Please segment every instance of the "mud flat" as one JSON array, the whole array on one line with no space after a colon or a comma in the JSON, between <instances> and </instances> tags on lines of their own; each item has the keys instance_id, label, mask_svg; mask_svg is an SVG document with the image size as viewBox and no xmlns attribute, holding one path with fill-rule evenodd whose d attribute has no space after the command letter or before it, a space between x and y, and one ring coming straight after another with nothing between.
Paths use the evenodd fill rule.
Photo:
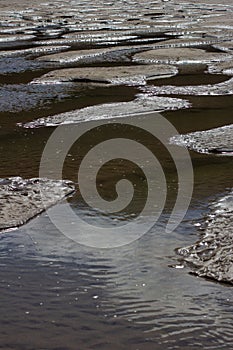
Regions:
<instances>
[{"instance_id":1,"label":"mud flat","mask_svg":"<svg viewBox=\"0 0 233 350\"><path fill-rule=\"evenodd\" d=\"M149 44L150 43L145 44L126 46L80 50L72 50L70 51L46 55L44 56L41 54L37 61L48 63L61 67L77 65L101 64L122 62L142 64L151 64L149 65L158 64L175 65L181 68L190 64L199 65L210 65L216 63L226 62L230 64L232 58L232 54L221 52L208 52L203 49L192 48L198 46L208 45L218 40L209 41L202 39L191 39L177 39L165 40L153 45ZM52 41L47 43L52 47L59 44L57 41ZM61 42L62 45L68 45L71 43L65 42Z\"/></svg>"},{"instance_id":2,"label":"mud flat","mask_svg":"<svg viewBox=\"0 0 233 350\"><path fill-rule=\"evenodd\" d=\"M29 56L36 57L42 55L48 54L52 54L64 51L69 49L71 47L67 46L40 46L38 47L34 47L25 49L17 50L0 51L0 58L5 57L14 57Z\"/></svg>"},{"instance_id":3,"label":"mud flat","mask_svg":"<svg viewBox=\"0 0 233 350\"><path fill-rule=\"evenodd\" d=\"M19 35L21 34L15 35L6 35L2 34L0 37L0 43L5 43L17 41L22 41L35 39L35 36L31 35Z\"/></svg>"},{"instance_id":4,"label":"mud flat","mask_svg":"<svg viewBox=\"0 0 233 350\"><path fill-rule=\"evenodd\" d=\"M109 43L111 42L116 43L127 40L137 38L137 35L133 35L131 31L105 31L101 30L96 33L93 33L93 31L86 31L82 33L72 33L66 34L62 36L64 38L77 40L77 42L94 43L104 43L108 42Z\"/></svg>"},{"instance_id":5,"label":"mud flat","mask_svg":"<svg viewBox=\"0 0 233 350\"><path fill-rule=\"evenodd\" d=\"M50 62L53 66L85 65L99 63L103 64L120 62L157 63L184 65L191 63L211 64L231 60L232 54L231 50L233 34L232 15L233 7L229 0L225 4L195 2L195 4L188 2L181 3L177 1L170 2L152 3L143 5L137 0L133 5L127 1L121 1L111 6L107 3L99 4L94 2L90 8L88 1L80 5L74 2L65 1L62 3L56 0L52 3L41 1L35 5L26 0L22 0L17 3L6 4L3 0L1 13L0 44L3 49L5 44L9 55L5 50L1 55L8 57L25 55L33 60L28 69L36 69L35 57L42 56L38 59L42 65ZM25 71L26 63L9 61L8 66L22 65L22 68L5 68L4 73L21 72ZM62 54L55 54L59 51L68 51ZM19 50L8 50L15 47ZM99 48L100 44L105 47ZM219 52L211 52L215 50Z\"/></svg>"},{"instance_id":6,"label":"mud flat","mask_svg":"<svg viewBox=\"0 0 233 350\"><path fill-rule=\"evenodd\" d=\"M124 62L131 62L130 55L133 53L145 49L142 47L135 46L137 47L126 47L108 48L81 50L70 51L57 54L43 56L37 59L38 61L54 63L58 65L83 64L104 63L109 62L107 63Z\"/></svg>"},{"instance_id":7,"label":"mud flat","mask_svg":"<svg viewBox=\"0 0 233 350\"><path fill-rule=\"evenodd\" d=\"M227 59L231 59L231 55L223 54L225 53L220 53L206 52L205 50L192 48L187 48L168 48L145 51L134 55L133 60L134 62L148 64L152 63L175 64L190 64L194 63L205 64L213 62L217 62L226 61Z\"/></svg>"},{"instance_id":8,"label":"mud flat","mask_svg":"<svg viewBox=\"0 0 233 350\"><path fill-rule=\"evenodd\" d=\"M233 53L233 41L225 41L219 44L217 44L211 45L215 48L219 50Z\"/></svg>"},{"instance_id":9,"label":"mud flat","mask_svg":"<svg viewBox=\"0 0 233 350\"><path fill-rule=\"evenodd\" d=\"M93 106L88 107L81 109L59 114L43 118L40 118L34 121L19 125L28 128L34 128L46 126L55 126L63 124L74 124L96 120L108 119L117 118L121 118L132 115L141 113L154 112L160 112L163 110L170 110L174 109L187 108L190 106L189 102L185 100L172 98L152 97L152 98L146 95L142 95L132 102L112 103L104 104Z\"/></svg>"},{"instance_id":10,"label":"mud flat","mask_svg":"<svg viewBox=\"0 0 233 350\"><path fill-rule=\"evenodd\" d=\"M136 65L134 66L127 66L105 67L90 67L63 69L58 70L50 72L46 74L39 78L33 80L33 83L47 83L72 82L103 84L119 85L126 84L142 85L146 84L146 81L161 78L165 78L173 76L177 74L178 70L176 67L168 65L153 65L149 66L141 65Z\"/></svg>"},{"instance_id":11,"label":"mud flat","mask_svg":"<svg viewBox=\"0 0 233 350\"><path fill-rule=\"evenodd\" d=\"M213 74L222 74L230 76L233 76L233 64L232 59L231 61L223 62L211 65L208 66L208 73Z\"/></svg>"},{"instance_id":12,"label":"mud flat","mask_svg":"<svg viewBox=\"0 0 233 350\"><path fill-rule=\"evenodd\" d=\"M171 143L187 147L191 149L200 153L211 153L216 154L229 155L233 156L233 124L229 125L204 131L200 131L186 134L187 135L177 135L170 139Z\"/></svg>"},{"instance_id":13,"label":"mud flat","mask_svg":"<svg viewBox=\"0 0 233 350\"><path fill-rule=\"evenodd\" d=\"M64 198L75 190L74 184L70 181L66 181L34 178L26 180L19 177L11 177L13 178L0 179L0 196L1 200L0 223L0 230L17 227L24 224L32 218Z\"/></svg>"},{"instance_id":14,"label":"mud flat","mask_svg":"<svg viewBox=\"0 0 233 350\"><path fill-rule=\"evenodd\" d=\"M233 225L233 190L231 193L223 197L212 205L212 210L206 221L204 231L200 240L190 246L178 249L177 252L181 256L183 261L187 262L191 269L196 275L213 279L221 282L225 282L233 284L233 233L232 229Z\"/></svg>"}]
</instances>

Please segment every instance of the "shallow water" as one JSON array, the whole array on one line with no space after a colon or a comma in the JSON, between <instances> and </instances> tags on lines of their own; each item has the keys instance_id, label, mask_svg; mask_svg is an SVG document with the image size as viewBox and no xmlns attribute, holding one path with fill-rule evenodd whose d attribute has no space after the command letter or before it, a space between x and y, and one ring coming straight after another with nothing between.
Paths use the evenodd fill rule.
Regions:
<instances>
[{"instance_id":1,"label":"shallow water","mask_svg":"<svg viewBox=\"0 0 233 350\"><path fill-rule=\"evenodd\" d=\"M128 246L115 250L101 250L89 249L74 243L59 233L44 214L18 230L1 234L0 269L2 326L0 332L1 344L3 349L95 349L184 349L188 348L229 349L232 343L232 288L188 275L188 269L175 269L168 266L178 264L175 248L193 243L199 233L193 224L202 220L208 212L208 202L223 193L227 187L232 186L232 158L192 154L195 176L195 186L192 204L185 219L174 233L164 234L164 224L171 209L176 195L175 171L165 151L157 144L156 148L168 176L169 186L169 199L159 224L140 240ZM1 176L20 175L26 177L36 176L44 144L54 128L24 129L15 126L16 121L25 121L34 118L34 110L26 115L22 113L15 114L13 120L6 113L1 130ZM164 113L180 132L187 132L194 129L203 129L229 123L232 117L229 107L228 99L219 98L219 109L203 108ZM107 166L103 175L104 194L111 194L116 166L127 175L132 169L122 167L120 163ZM64 170L64 177L77 182L76 173L78 160L80 156L74 148ZM78 194L71 201L74 211L97 221L98 216L80 203ZM98 91L98 96L87 91L84 102L91 104L107 100L106 89ZM108 90L109 101L118 100L117 93L122 94L125 88L116 88ZM63 105L52 104L48 112L64 109ZM87 144L96 142L100 136L94 136L87 140ZM70 99L66 107L73 103L77 107L77 99ZM139 186L141 182L140 174L133 179ZM141 192L137 200L139 204L145 194ZM85 103L80 99L80 106Z\"/></svg>"},{"instance_id":2,"label":"shallow water","mask_svg":"<svg viewBox=\"0 0 233 350\"><path fill-rule=\"evenodd\" d=\"M164 210L159 220L153 228L139 240L118 249L95 249L86 247L70 240L59 232L44 213L17 230L11 230L0 234L0 310L1 314L0 349L10 350L70 350L111 349L115 350L210 349L233 349L233 306L232 287L190 275L189 268L180 266L175 249L193 244L200 235L198 228L210 212L209 203L219 198L232 187L232 157L205 155L191 152L195 180L192 202L184 220L173 233L165 233L165 227L177 195L177 173L170 156L162 145L137 130L124 126L120 129L101 129L70 149L63 171L63 177L77 183L78 166L88 147L106 138L126 135L143 142L154 151L161 163L166 175L168 186L168 196ZM84 84L75 84L60 86L30 86L25 84L53 69L19 58L17 65L13 59L7 63L1 58L1 86L0 177L19 176L26 178L37 177L42 153L47 140L56 128L25 129L16 124L29 122L39 118L97 104L112 102L132 101L142 88L124 86L110 87L90 87ZM75 213L89 221L101 225L103 220L130 222L133 213L140 211L146 192L144 175L136 168L119 160L107 164L99 176L99 182L104 198L112 199L114 195L114 185L120 177L131 178L137 189L137 195L130 209L118 217L110 214L104 217L87 207L80 199L79 190L69 201ZM161 113L182 133L209 129L232 123L232 96L185 96L192 104L193 108ZM172 78L150 82L155 86L171 85L175 86L216 84L227 80L226 76L205 74L202 66L199 72L184 73ZM172 4L168 3L162 10L156 3L148 4L145 18L141 20L143 29L149 35L144 19L149 17L158 16L165 27L156 34L161 37L170 28L170 34L180 26L171 25ZM103 19L95 25L109 27L120 26L119 7L110 19L106 17L107 9L102 13ZM213 5L207 4L185 4L189 12L198 20L200 11L203 17ZM125 18L129 18L128 27L136 21L136 13L129 9L134 3L137 13L140 6L131 1ZM8 49L30 47L31 43L8 43ZM59 203L54 209L62 217L64 203ZM63 2L60 2L64 22L59 27L66 26ZM35 14L25 13L28 17L29 24ZM183 11L180 4L175 4L179 14ZM88 12L86 1L82 6L84 13ZM94 5L91 17L95 16L96 9ZM66 18L74 16L71 9ZM224 12L219 4L219 13ZM174 21L182 21L178 16ZM123 118L122 124L128 120ZM3 6L8 6L5 0Z\"/></svg>"}]
</instances>

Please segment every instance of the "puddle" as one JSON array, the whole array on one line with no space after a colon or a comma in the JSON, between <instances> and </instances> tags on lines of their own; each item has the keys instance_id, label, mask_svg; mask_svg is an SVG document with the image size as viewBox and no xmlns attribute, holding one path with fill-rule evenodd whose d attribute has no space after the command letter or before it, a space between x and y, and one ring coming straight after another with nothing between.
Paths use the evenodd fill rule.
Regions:
<instances>
[{"instance_id":1,"label":"puddle","mask_svg":"<svg viewBox=\"0 0 233 350\"><path fill-rule=\"evenodd\" d=\"M162 78L158 80L154 81L148 81L147 85L152 85L161 86L168 85L178 86L182 87L186 85L190 85L194 86L211 84L211 85L223 82L229 80L229 78L227 75L211 74L205 74L203 70L203 66L200 67L200 71L199 73L197 68L192 66L190 67L186 67L186 71L190 71L190 73L180 73L173 77L168 78L164 79Z\"/></svg>"},{"instance_id":2,"label":"puddle","mask_svg":"<svg viewBox=\"0 0 233 350\"><path fill-rule=\"evenodd\" d=\"M228 95L232 95L233 89L233 78L232 78L216 84L198 85L175 86L170 85L156 86L149 86L141 87L142 91L152 96L157 95L181 95L206 96L210 95L215 96Z\"/></svg>"}]
</instances>

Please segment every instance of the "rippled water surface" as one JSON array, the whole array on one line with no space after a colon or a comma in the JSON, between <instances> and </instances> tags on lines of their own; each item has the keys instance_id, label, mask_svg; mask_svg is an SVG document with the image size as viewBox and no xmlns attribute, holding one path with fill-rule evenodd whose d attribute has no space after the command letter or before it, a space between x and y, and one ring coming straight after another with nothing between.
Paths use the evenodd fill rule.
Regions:
<instances>
[{"instance_id":1,"label":"rippled water surface","mask_svg":"<svg viewBox=\"0 0 233 350\"><path fill-rule=\"evenodd\" d=\"M179 258L174 251L179 247L189 245L196 241L200 233L198 228L210 211L209 203L216 200L232 187L232 157L205 155L191 152L194 174L194 190L191 204L183 221L173 233L166 233L165 227L177 195L177 173L170 156L163 146L142 133L124 126L119 129L104 128L82 140L82 144L75 144L70 150L63 169L64 178L74 181L77 186L77 193L68 199L74 212L89 221L101 225L103 218L81 201L77 183L78 164L89 146L103 139L124 135L145 143L156 154L162 165L166 175L168 187L168 196L164 210L157 224L145 235L131 244L116 249L99 249L89 248L74 242L61 234L51 222L46 212L18 229L0 233L0 311L1 315L0 338L0 350L89 350L93 349L108 350L160 350L233 349L233 294L231 286L196 277L189 273L189 268L179 264ZM101 103L131 101L142 90L135 86L90 87L84 84L50 85L35 86L26 83L52 69L32 61L28 67L23 58L5 60L1 57L0 64L1 103L0 150L0 177L19 176L26 178L37 177L42 153L47 140L55 128L24 129L17 123L24 123L43 117ZM207 129L232 123L233 96L185 96L192 104L192 108L161 113L182 133ZM121 216L107 215L104 219L108 222L114 221L130 222L133 212L139 212L146 195L145 180L142 173L131 164L118 160L106 165L99 177L100 191L105 199L114 199L114 184L121 178L131 178L137 190L137 196L129 211L123 212ZM224 75L206 75L203 69L197 72L149 82L158 86L166 84L180 86L187 85L216 84L229 79ZM64 203L60 202L55 209L62 217ZM2 49L21 48L25 45L16 44ZM103 13L102 24L107 21ZM127 123L128 118L123 118L122 123ZM3 6L8 7L4 0Z\"/></svg>"},{"instance_id":2,"label":"rippled water surface","mask_svg":"<svg viewBox=\"0 0 233 350\"><path fill-rule=\"evenodd\" d=\"M232 322L232 288L188 275L188 270L169 267L178 264L174 248L193 243L199 233L193 224L203 220L208 211L208 201L215 198L232 185L232 159L225 157L202 156L192 153L195 176L195 185L193 201L185 219L175 232L168 234L164 232L164 226L176 195L175 170L164 150L152 145L158 152L168 175L169 199L164 212L158 225L139 240L125 247L111 250L88 249L71 241L56 230L45 213L16 231L8 232L1 235L0 260L1 306L2 324L0 333L2 349L63 349L165 349L197 349L201 346L207 349L227 349L231 348L233 331ZM30 119L32 112L28 116L20 113L11 118L7 114L3 119L1 143L1 176L20 175L26 177L37 176L40 158L44 143L53 130L44 128L24 130L14 125L16 121ZM195 129L201 129L229 123L231 102L228 98L214 98L214 104L218 103L218 109L209 107L166 113L166 117L182 132L190 131L195 123ZM123 167L119 163L108 166L102 176L105 193L111 197L112 187L116 172L131 173L132 169ZM78 161L75 147L64 170L66 178L77 181L76 165ZM76 212L98 221L98 216L81 205L78 195L71 199L71 204ZM90 100L101 101L105 90L99 90L98 95L86 94L84 98L76 97L68 102L76 105L79 98L81 105ZM108 90L109 101L117 99L118 94L124 94L124 88ZM134 180L140 187L143 180L136 172ZM144 195L143 190L139 195L138 203ZM95 137L100 138L94 135L90 142L96 142Z\"/></svg>"}]
</instances>

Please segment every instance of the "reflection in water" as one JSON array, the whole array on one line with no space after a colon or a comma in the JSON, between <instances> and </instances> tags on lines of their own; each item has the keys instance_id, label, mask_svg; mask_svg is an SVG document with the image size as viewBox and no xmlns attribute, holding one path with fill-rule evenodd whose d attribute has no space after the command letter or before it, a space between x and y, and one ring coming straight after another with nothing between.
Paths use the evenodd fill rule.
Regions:
<instances>
[{"instance_id":1,"label":"reflection in water","mask_svg":"<svg viewBox=\"0 0 233 350\"><path fill-rule=\"evenodd\" d=\"M182 349L192 345L195 349L201 346L207 349L229 349L231 342L232 325L231 320L233 311L231 289L221 285L191 276L179 269L168 268L168 264L175 264L174 248L185 241L191 241L192 227L188 222L184 223L182 229L170 235L164 233L163 221L139 241L127 246L113 250L92 250L76 244L59 233L49 221L48 216L44 214L18 230L1 236L1 266L0 279L2 288L1 302L9 306L3 310L2 318L4 322L1 328L1 343L6 349L9 337L16 348L30 349L36 344L37 348L56 349L109 349L110 345L114 349L128 348L155 349ZM192 210L187 220L193 216ZM12 334L12 328L17 332Z\"/></svg>"},{"instance_id":2,"label":"reflection in water","mask_svg":"<svg viewBox=\"0 0 233 350\"><path fill-rule=\"evenodd\" d=\"M73 350L102 349L138 349L147 350L200 348L211 349L229 349L232 345L232 293L231 288L189 275L187 269L171 268L170 265L179 265L173 249L194 243L198 233L193 223L202 221L207 212L209 199L224 192L226 187L232 186L232 159L228 157L216 158L211 155L201 155L192 153L195 177L194 199L183 223L171 234L165 233L164 228L172 208L177 191L177 179L174 164L159 143L154 145L167 177L169 194L165 209L159 221L150 232L137 241L122 248L107 250L95 250L77 244L58 232L45 213L18 230L2 233L0 237L0 280L1 296L0 303L2 319L0 335L2 349L66 349ZM40 111L35 116L33 110L27 113L17 114L11 120L7 114L2 119L0 148L1 154L1 177L19 175L30 178L38 175L41 152L53 129L42 128L34 130L25 130L15 126L15 122L23 122L47 115L53 110ZM232 102L227 98L199 98L198 103L204 105L204 109L193 108L189 110L166 113L166 117L183 133L199 129L205 129L229 123L232 118L230 107ZM106 98L106 89L100 90L98 97L90 91L85 100L78 100L76 96L65 105L53 106L54 113L83 106L107 99L111 101L123 100L121 94L128 89L120 87L109 91ZM64 170L64 177L77 182L77 164L83 152L91 144L98 142L98 137L107 135L101 135L89 137L81 148L71 148ZM120 173L126 176L132 173L132 167L119 163L108 163L101 177L103 186L102 193L108 197L112 190L112 184ZM78 194L70 200L74 212L91 220L102 220L82 204ZM134 172L133 180L139 187L134 210L144 196L141 173ZM219 110L209 108L212 102L221 109L221 120L219 116ZM134 88L125 96L125 100L132 99ZM122 219L109 216L108 219ZM131 220L130 215L123 219ZM61 203L57 208L63 208Z\"/></svg>"}]
</instances>

